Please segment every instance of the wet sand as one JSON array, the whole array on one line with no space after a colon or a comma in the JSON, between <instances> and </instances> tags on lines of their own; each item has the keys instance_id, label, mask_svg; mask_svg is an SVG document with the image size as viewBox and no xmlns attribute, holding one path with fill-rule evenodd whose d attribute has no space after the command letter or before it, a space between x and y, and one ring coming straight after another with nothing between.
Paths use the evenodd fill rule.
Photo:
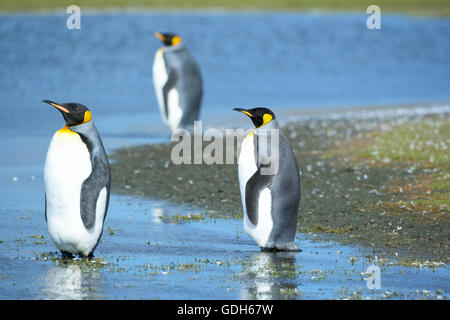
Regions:
<instances>
[{"instance_id":1,"label":"wet sand","mask_svg":"<svg viewBox=\"0 0 450 320\"><path fill-rule=\"evenodd\" d=\"M364 159L352 160L342 156L344 144L367 133L384 130L401 123L416 123L430 118L449 122L449 107L429 107L385 108L362 112L352 111L318 115L286 116L282 130L289 140L297 158L302 176L302 198L299 212L298 231L304 233L316 233L322 235L338 235L341 243L359 244L367 247L382 248L387 256L400 255L406 261L429 259L448 262L449 254L448 233L450 229L448 204L443 207L438 218L424 223L414 214L396 214L404 210L396 208L389 210L383 207L382 203L394 203L407 199L409 194L390 190L395 186L410 183L421 177L431 169L419 166L411 172L412 163L393 162L385 165L371 165ZM170 159L172 149L175 143L170 144L147 145L119 150L111 156L115 161L112 167L113 189L116 193L141 195L182 204L198 206L206 217L242 218L241 202L237 177L237 165L224 164L216 165L173 164ZM436 175L444 175L443 171L437 171Z\"/></svg>"}]
</instances>

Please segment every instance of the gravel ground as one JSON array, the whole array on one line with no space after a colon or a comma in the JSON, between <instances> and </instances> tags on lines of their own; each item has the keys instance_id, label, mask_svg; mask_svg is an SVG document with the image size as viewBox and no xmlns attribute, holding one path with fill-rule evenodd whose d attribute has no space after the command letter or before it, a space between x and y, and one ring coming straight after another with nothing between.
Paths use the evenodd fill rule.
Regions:
<instances>
[{"instance_id":1,"label":"gravel ground","mask_svg":"<svg viewBox=\"0 0 450 320\"><path fill-rule=\"evenodd\" d=\"M298 231L335 239L342 243L357 244L367 247L381 248L385 254L399 256L405 264L413 264L422 259L428 260L433 259L447 262L449 257L449 226L448 180L449 176L448 157L449 129L442 132L432 126L446 127L449 123L450 108L446 106L425 108L385 109L357 112L343 112L324 115L298 116L282 123L282 131L288 138L297 158L301 172L302 198L299 210ZM133 194L199 207L203 216L228 218L242 218L242 212L236 164L195 165L191 164L174 165L170 160L173 144L146 145L121 149L111 155L112 167L113 192L121 194ZM436 162L404 157L379 157L375 148L397 130L408 127L411 132L425 124L430 127L431 137L428 131L426 138L434 142L438 137L441 143L435 150L442 161ZM400 148L400 143L410 145L412 137L405 134L399 136L400 142L393 140L392 149ZM422 132L417 131L415 138L420 140ZM417 150L418 155L430 150ZM440 188L431 187L440 182Z\"/></svg>"}]
</instances>

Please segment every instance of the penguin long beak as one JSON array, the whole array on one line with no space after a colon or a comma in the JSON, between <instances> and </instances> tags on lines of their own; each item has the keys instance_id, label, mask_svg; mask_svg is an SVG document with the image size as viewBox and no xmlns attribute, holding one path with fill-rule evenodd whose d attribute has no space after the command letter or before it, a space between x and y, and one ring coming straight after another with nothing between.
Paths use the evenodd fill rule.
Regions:
<instances>
[{"instance_id":1,"label":"penguin long beak","mask_svg":"<svg viewBox=\"0 0 450 320\"><path fill-rule=\"evenodd\" d=\"M43 100L43 102L44 102L51 105L56 108L65 113L71 114L70 113L70 111L64 107L50 100Z\"/></svg>"},{"instance_id":2,"label":"penguin long beak","mask_svg":"<svg viewBox=\"0 0 450 320\"><path fill-rule=\"evenodd\" d=\"M253 115L245 109L239 108L234 108L233 110L244 113L245 114L250 117L253 117Z\"/></svg>"},{"instance_id":3,"label":"penguin long beak","mask_svg":"<svg viewBox=\"0 0 450 320\"><path fill-rule=\"evenodd\" d=\"M165 42L166 39L164 35L158 32L155 31L153 32L155 36L156 37L163 42Z\"/></svg>"}]
</instances>

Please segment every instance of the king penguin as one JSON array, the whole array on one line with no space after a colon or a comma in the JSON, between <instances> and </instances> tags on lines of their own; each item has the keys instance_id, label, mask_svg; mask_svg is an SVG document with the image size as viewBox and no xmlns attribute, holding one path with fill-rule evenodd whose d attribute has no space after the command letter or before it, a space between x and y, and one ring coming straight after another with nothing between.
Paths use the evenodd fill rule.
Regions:
<instances>
[{"instance_id":1,"label":"king penguin","mask_svg":"<svg viewBox=\"0 0 450 320\"><path fill-rule=\"evenodd\" d=\"M249 116L255 127L242 141L238 164L238 172L240 189L244 214L243 220L244 230L263 250L282 251L300 251L294 243L296 230L300 197L300 177L299 170L295 156L285 136L281 133L274 113L266 108L243 109L235 108L234 110L241 112Z\"/></svg>"},{"instance_id":2,"label":"king penguin","mask_svg":"<svg viewBox=\"0 0 450 320\"><path fill-rule=\"evenodd\" d=\"M109 162L100 137L92 119L92 114L85 106L77 103L58 103L48 100L42 101L47 103L59 110L65 119L66 125L52 136L45 162L44 176L45 186L45 218L47 222L49 233L55 245L62 253L64 257L72 257L73 254L87 257L92 256L102 234L104 221L107 212L110 194L110 186L111 182Z\"/></svg>"},{"instance_id":3,"label":"king penguin","mask_svg":"<svg viewBox=\"0 0 450 320\"><path fill-rule=\"evenodd\" d=\"M155 36L162 41L163 45L156 53L153 66L153 82L160 111L163 122L169 126L172 131L181 128L190 129L193 125L195 121L199 119L199 113L202 97L202 77L198 66L191 54L182 41L181 37L175 34L154 32Z\"/></svg>"}]
</instances>

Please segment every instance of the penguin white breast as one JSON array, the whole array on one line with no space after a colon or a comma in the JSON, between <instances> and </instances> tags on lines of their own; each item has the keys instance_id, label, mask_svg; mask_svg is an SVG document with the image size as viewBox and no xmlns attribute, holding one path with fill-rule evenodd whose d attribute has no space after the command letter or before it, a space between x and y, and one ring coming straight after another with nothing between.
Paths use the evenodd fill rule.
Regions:
<instances>
[{"instance_id":1,"label":"penguin white breast","mask_svg":"<svg viewBox=\"0 0 450 320\"><path fill-rule=\"evenodd\" d=\"M47 204L47 221L50 234L57 247L61 250L71 252L81 251L84 241L92 242L92 237L97 241L96 235L90 235L84 226L81 218L80 209L80 194L83 181L91 174L92 168L89 151L87 147L82 141L79 135L69 130L64 128L54 134L50 144L45 163L44 177L46 190Z\"/></svg>"},{"instance_id":2,"label":"penguin white breast","mask_svg":"<svg viewBox=\"0 0 450 320\"><path fill-rule=\"evenodd\" d=\"M163 55L163 50L161 47L156 53L153 66L153 81L159 108L161 113L161 117L164 123L167 123L167 119L165 118L163 88L166 83L168 79L168 76Z\"/></svg>"},{"instance_id":3,"label":"penguin white breast","mask_svg":"<svg viewBox=\"0 0 450 320\"><path fill-rule=\"evenodd\" d=\"M179 94L177 89L176 88L172 88L168 93L168 123L171 129L173 130L177 129L180 123L183 113L183 112L180 106L179 99Z\"/></svg>"},{"instance_id":4,"label":"penguin white breast","mask_svg":"<svg viewBox=\"0 0 450 320\"><path fill-rule=\"evenodd\" d=\"M238 172L240 189L244 212L245 216L247 213L245 203L245 189L247 182L253 175L257 170L256 162L255 160L253 135L249 133L243 141L241 147L238 163Z\"/></svg>"},{"instance_id":5,"label":"penguin white breast","mask_svg":"<svg viewBox=\"0 0 450 320\"><path fill-rule=\"evenodd\" d=\"M156 53L153 67L153 73L154 85L157 98L162 120L174 131L179 125L183 115L182 109L180 105L180 98L179 93L176 87L171 88L168 92L167 97L167 105L165 107L164 94L163 89L169 79L168 74L167 67L164 58L164 52L161 47ZM166 111L165 110L167 106L167 117L165 116Z\"/></svg>"},{"instance_id":6,"label":"penguin white breast","mask_svg":"<svg viewBox=\"0 0 450 320\"><path fill-rule=\"evenodd\" d=\"M269 188L265 188L261 190L258 196L258 221L256 227L248 218L246 206L246 193L245 191L248 180L254 175L257 170L255 155L254 137L253 134L249 134L244 140L242 144L241 149L238 168L240 189L244 213L243 223L245 232L254 239L255 242L261 247L265 247L270 236L273 226L273 222L271 214L272 204L272 195Z\"/></svg>"}]
</instances>

